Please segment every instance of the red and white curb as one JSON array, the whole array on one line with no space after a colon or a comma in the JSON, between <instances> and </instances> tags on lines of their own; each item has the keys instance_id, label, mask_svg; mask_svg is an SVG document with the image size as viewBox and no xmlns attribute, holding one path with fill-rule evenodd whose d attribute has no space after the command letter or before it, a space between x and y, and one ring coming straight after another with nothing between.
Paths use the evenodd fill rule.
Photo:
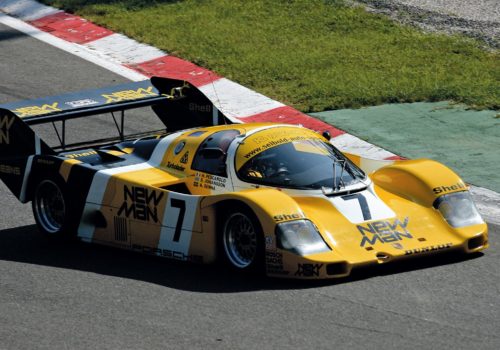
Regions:
<instances>
[{"instance_id":1,"label":"red and white curb","mask_svg":"<svg viewBox=\"0 0 500 350\"><path fill-rule=\"evenodd\" d=\"M276 101L185 60L168 54L154 47L140 43L121 34L115 33L80 17L40 3L33 0L0 0L0 17L0 22L17 30L89 61L133 81L145 80L154 75L188 80L214 100L217 107L234 122L273 122L299 124L317 131L329 131L332 137L331 142L341 150L375 160L390 160L401 159L397 155L360 139L330 125L309 116L293 108ZM488 198L487 204L481 208L482 201L479 206L484 216L500 221L500 195L492 191L476 188L472 191L480 194L482 198Z\"/></svg>"},{"instance_id":2,"label":"red and white curb","mask_svg":"<svg viewBox=\"0 0 500 350\"><path fill-rule=\"evenodd\" d=\"M52 45L81 57L134 81L143 80L155 75L188 80L214 99L218 108L234 121L249 122L275 122L297 124L319 131L328 130L332 136L332 143L344 151L366 156L373 159L399 159L397 155L375 146L330 125L309 116L281 103L249 89L185 60L170 55L154 47L140 43L125 36L96 25L78 16L66 13L58 9L41 4L33 0L0 0L0 10L11 16L1 16L0 22Z\"/></svg>"}]
</instances>

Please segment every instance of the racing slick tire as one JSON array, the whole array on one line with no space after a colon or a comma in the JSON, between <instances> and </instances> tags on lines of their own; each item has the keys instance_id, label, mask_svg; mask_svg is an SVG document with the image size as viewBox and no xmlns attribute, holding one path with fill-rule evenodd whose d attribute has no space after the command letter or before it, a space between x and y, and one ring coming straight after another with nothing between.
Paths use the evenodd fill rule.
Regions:
<instances>
[{"instance_id":1,"label":"racing slick tire","mask_svg":"<svg viewBox=\"0 0 500 350\"><path fill-rule=\"evenodd\" d=\"M39 230L43 234L50 237L68 237L70 216L69 213L69 201L65 189L64 183L58 179L43 177L38 183L35 188L32 201L32 207L35 220Z\"/></svg>"},{"instance_id":2,"label":"racing slick tire","mask_svg":"<svg viewBox=\"0 0 500 350\"><path fill-rule=\"evenodd\" d=\"M234 205L231 210L227 212L225 219L222 224L221 247L223 254L225 263L233 270L256 273L260 273L264 271L264 255L263 232L256 215L249 209L242 205Z\"/></svg>"}]
</instances>

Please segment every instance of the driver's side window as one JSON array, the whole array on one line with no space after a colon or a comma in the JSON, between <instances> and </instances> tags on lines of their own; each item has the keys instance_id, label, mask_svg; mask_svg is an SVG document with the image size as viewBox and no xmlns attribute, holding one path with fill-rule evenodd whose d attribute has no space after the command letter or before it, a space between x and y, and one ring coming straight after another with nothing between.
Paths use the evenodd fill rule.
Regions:
<instances>
[{"instance_id":1,"label":"driver's side window","mask_svg":"<svg viewBox=\"0 0 500 350\"><path fill-rule=\"evenodd\" d=\"M234 138L239 135L239 130L223 130L210 135L199 147L193 160L192 169L219 176L227 177L226 162L227 151Z\"/></svg>"}]
</instances>

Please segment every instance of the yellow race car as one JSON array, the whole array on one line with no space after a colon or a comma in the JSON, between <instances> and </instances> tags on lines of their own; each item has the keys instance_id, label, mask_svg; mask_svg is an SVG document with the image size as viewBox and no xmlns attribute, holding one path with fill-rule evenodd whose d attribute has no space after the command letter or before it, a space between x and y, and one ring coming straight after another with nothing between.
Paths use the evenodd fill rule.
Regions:
<instances>
[{"instance_id":1,"label":"yellow race car","mask_svg":"<svg viewBox=\"0 0 500 350\"><path fill-rule=\"evenodd\" d=\"M208 263L221 259L237 270L263 271L270 276L296 278L335 278L349 275L352 269L363 265L378 264L448 251L472 253L488 247L487 227L472 201L467 186L458 175L442 164L427 159L379 162L340 152L329 141L328 136L299 126L280 124L237 124L220 112L202 92L187 82L155 77L148 81L36 100L16 102L0 106L0 178L22 202L32 201L34 216L40 232L56 236L76 236L83 241L108 245L179 260ZM66 120L111 112L118 128L118 137L68 144L65 136ZM124 135L124 111L151 106L167 129L138 135ZM59 123L59 145L50 147L35 134L30 124ZM121 112L121 120L115 118L115 112Z\"/></svg>"}]
</instances>

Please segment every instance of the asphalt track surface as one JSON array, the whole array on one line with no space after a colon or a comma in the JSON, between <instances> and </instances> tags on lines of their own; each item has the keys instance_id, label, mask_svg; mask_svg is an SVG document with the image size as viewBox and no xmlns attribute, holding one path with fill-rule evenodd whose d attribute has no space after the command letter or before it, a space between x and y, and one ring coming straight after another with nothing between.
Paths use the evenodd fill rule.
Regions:
<instances>
[{"instance_id":1,"label":"asphalt track surface","mask_svg":"<svg viewBox=\"0 0 500 350\"><path fill-rule=\"evenodd\" d=\"M484 253L466 257L443 256L434 260L414 261L410 264L360 271L348 279L315 283L240 276L216 266L200 266L174 262L94 245L51 241L39 235L33 221L30 205L20 205L2 183L0 192L0 349L160 348L165 349L209 348L233 349L338 348L383 348L498 349L500 345L500 261L499 226L490 225L491 248ZM125 82L124 78L0 25L0 102L38 97ZM74 126L84 133L92 129L96 137L102 134L101 121L91 120Z\"/></svg>"}]
</instances>

